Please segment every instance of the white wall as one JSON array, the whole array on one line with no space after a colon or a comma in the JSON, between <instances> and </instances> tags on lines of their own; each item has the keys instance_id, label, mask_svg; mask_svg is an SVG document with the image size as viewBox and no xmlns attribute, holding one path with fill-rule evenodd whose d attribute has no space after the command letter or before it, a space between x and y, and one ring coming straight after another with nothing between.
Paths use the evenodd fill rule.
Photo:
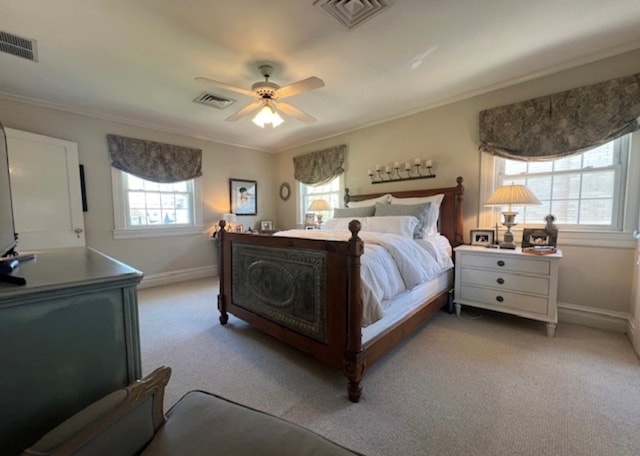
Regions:
<instances>
[{"instance_id":1,"label":"white wall","mask_svg":"<svg viewBox=\"0 0 640 456\"><path fill-rule=\"evenodd\" d=\"M292 157L311 151L339 144L348 144L345 181L352 193L370 193L428 187L454 186L456 176L463 176L465 188L464 206L465 220L465 236L468 242L469 230L478 226L479 202L480 162L478 123L478 114L481 110L640 72L640 50L632 52L453 103L390 122L355 131L289 150L278 155L276 182L289 182L294 185ZM628 324L632 302L633 248L595 248L582 245L562 248L562 232L559 232L559 243L564 252L564 258L561 263L558 299L567 309L583 311L611 320L613 327ZM433 160L437 177L432 180L423 180L371 185L366 171L378 163L387 164L396 160L402 163L416 157ZM286 202L279 201L277 207L279 224L283 227L295 225L295 197ZM291 186L297 194L297 185Z\"/></svg>"},{"instance_id":2,"label":"white wall","mask_svg":"<svg viewBox=\"0 0 640 456\"><path fill-rule=\"evenodd\" d=\"M274 202L277 189L273 179L275 158L270 154L157 131L19 102L0 99L0 119L4 126L34 133L77 142L80 163L85 165L86 187L88 210L84 215L87 246L97 249L144 272L147 280L160 277L164 282L172 280L172 276L182 278L214 274L217 270L217 255L214 244L209 237L222 213L229 211L229 177L256 180L258 184L258 216L238 216L238 222L256 227L260 219L275 219L275 207ZM203 149L203 219L207 230L199 235L123 240L114 240L112 232L114 224L111 171L106 138L107 133Z\"/></svg>"}]
</instances>

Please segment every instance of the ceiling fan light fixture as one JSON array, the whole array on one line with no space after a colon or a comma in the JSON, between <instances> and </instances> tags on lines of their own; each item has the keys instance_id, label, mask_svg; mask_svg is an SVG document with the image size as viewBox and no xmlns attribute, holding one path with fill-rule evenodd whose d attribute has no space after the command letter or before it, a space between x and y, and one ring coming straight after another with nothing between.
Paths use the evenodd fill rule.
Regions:
<instances>
[{"instance_id":1,"label":"ceiling fan light fixture","mask_svg":"<svg viewBox=\"0 0 640 456\"><path fill-rule=\"evenodd\" d=\"M280 115L275 111L267 100L264 105L257 114L252 120L253 123L262 128L264 128L265 124L271 124L273 128L277 127L284 121Z\"/></svg>"}]
</instances>

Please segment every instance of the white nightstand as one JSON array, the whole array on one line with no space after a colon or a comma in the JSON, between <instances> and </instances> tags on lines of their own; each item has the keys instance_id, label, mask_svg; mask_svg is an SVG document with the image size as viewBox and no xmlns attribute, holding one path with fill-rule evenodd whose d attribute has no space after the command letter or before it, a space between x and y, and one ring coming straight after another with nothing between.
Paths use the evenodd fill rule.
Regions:
<instances>
[{"instance_id":1,"label":"white nightstand","mask_svg":"<svg viewBox=\"0 0 640 456\"><path fill-rule=\"evenodd\" d=\"M455 248L455 280L454 299L456 314L460 316L461 304L498 311L536 320L546 322L548 336L553 337L557 323L557 293L559 260L563 257L560 250L553 254L541 255L522 253L520 248L514 250L500 249L464 245Z\"/></svg>"}]
</instances>

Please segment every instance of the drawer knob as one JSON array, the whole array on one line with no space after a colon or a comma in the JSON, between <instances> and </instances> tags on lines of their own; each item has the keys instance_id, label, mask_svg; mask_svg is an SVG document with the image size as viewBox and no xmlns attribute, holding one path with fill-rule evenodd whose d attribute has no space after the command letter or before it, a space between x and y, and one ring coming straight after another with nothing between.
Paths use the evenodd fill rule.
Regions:
<instances>
[{"instance_id":1,"label":"drawer knob","mask_svg":"<svg viewBox=\"0 0 640 456\"><path fill-rule=\"evenodd\" d=\"M501 296L497 296L496 299L496 301L501 302L505 301L503 300L505 299Z\"/></svg>"},{"instance_id":2,"label":"drawer knob","mask_svg":"<svg viewBox=\"0 0 640 456\"><path fill-rule=\"evenodd\" d=\"M499 260L498 262L497 260L497 265L501 267L502 267L506 264L505 263L503 260Z\"/></svg>"},{"instance_id":3,"label":"drawer knob","mask_svg":"<svg viewBox=\"0 0 640 456\"><path fill-rule=\"evenodd\" d=\"M503 278L498 278L497 281L498 284L504 284L504 282L505 282Z\"/></svg>"}]
</instances>

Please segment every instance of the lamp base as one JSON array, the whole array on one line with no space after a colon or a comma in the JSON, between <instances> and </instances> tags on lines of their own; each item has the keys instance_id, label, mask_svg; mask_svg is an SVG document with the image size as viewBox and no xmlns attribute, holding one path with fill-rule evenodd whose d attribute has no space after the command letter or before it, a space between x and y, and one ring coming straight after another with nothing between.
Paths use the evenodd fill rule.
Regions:
<instances>
[{"instance_id":1,"label":"lamp base","mask_svg":"<svg viewBox=\"0 0 640 456\"><path fill-rule=\"evenodd\" d=\"M516 247L513 234L510 230L512 226L516 224L511 221L510 220L511 223L507 225L506 222L505 225L507 226L507 230L504 234L503 241L499 243L501 249L515 249Z\"/></svg>"}]
</instances>

